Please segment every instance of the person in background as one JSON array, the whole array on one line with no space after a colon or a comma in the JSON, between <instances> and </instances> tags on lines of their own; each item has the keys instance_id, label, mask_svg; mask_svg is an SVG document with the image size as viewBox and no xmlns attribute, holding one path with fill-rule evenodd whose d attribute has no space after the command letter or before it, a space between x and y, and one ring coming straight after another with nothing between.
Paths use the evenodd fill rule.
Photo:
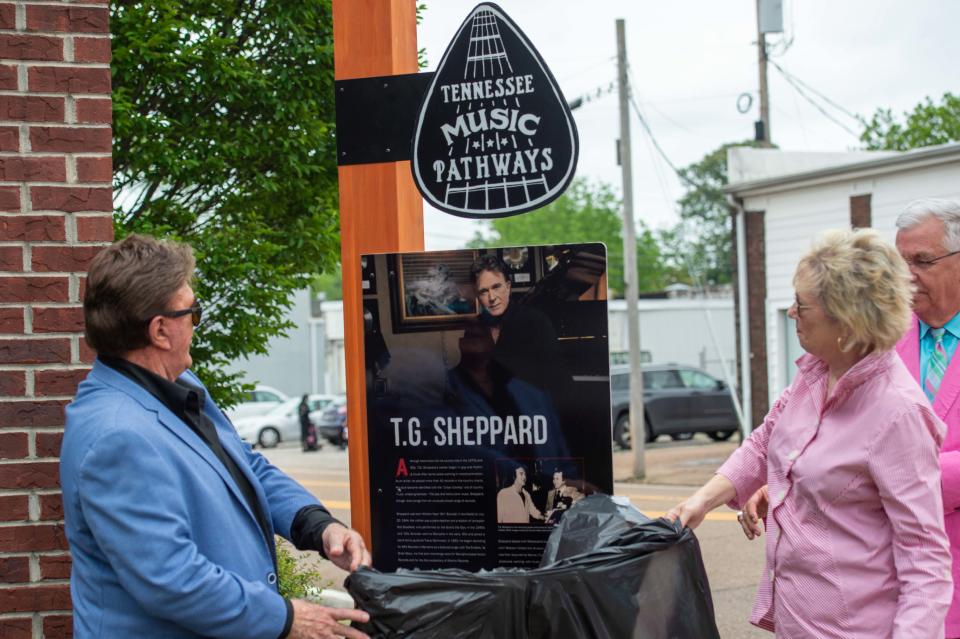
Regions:
<instances>
[{"instance_id":1,"label":"person in background","mask_svg":"<svg viewBox=\"0 0 960 639\"><path fill-rule=\"evenodd\" d=\"M950 543L954 589L945 624L945 637L960 639L960 505L960 400L960 358L954 357L960 340L960 201L924 198L912 201L897 218L896 247L909 267L914 288L912 304L914 314L906 333L897 344L896 351L931 403L935 414L947 424L947 433L939 454L945 527ZM761 521L767 515L768 493L764 486L747 502L739 519L747 538L752 539L762 534Z\"/></svg>"},{"instance_id":2,"label":"person in background","mask_svg":"<svg viewBox=\"0 0 960 639\"><path fill-rule=\"evenodd\" d=\"M304 394L298 406L298 415L300 426L302 451L307 452L318 451L320 448L317 435L316 428L311 421L310 416L309 396Z\"/></svg>"},{"instance_id":3,"label":"person in background","mask_svg":"<svg viewBox=\"0 0 960 639\"><path fill-rule=\"evenodd\" d=\"M886 637L918 639L941 638L952 591L949 548L944 528L938 452L946 429L893 349L910 323L911 277L904 260L872 230L826 232L800 261L793 280L797 298L789 311L804 351L795 379L774 404L763 423L695 494L669 511L667 517L695 529L710 510L726 502L737 509L766 483L770 495L765 567L750 622L781 637Z\"/></svg>"},{"instance_id":4,"label":"person in background","mask_svg":"<svg viewBox=\"0 0 960 639\"><path fill-rule=\"evenodd\" d=\"M86 339L99 355L67 410L60 468L66 533L72 555L71 586L75 638L132 637L256 639L334 637L361 639L367 635L340 622L370 620L362 610L328 608L303 600L287 600L279 594L275 533L290 540L300 550L317 550L340 568L352 571L371 562L362 537L336 520L311 494L243 442L191 369L190 344L203 310L191 287L195 263L190 246L133 234L100 252L91 262L84 301Z\"/></svg>"}]
</instances>

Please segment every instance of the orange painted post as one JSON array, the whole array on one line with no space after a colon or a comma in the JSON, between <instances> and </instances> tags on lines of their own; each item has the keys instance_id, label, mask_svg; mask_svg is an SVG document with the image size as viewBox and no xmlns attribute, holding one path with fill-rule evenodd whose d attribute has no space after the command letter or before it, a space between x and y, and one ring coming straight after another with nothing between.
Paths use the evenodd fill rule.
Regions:
<instances>
[{"instance_id":1,"label":"orange painted post","mask_svg":"<svg viewBox=\"0 0 960 639\"><path fill-rule=\"evenodd\" d=\"M360 256L365 253L423 251L422 199L412 180L409 161L340 166L339 177L344 324L345 339L348 424L366 424L365 373L363 346L362 294L360 288ZM335 75L337 80L411 73L417 72L416 20L415 0L333 0ZM349 440L351 523L371 545L371 524L367 433L365 428L350 428Z\"/></svg>"}]
</instances>

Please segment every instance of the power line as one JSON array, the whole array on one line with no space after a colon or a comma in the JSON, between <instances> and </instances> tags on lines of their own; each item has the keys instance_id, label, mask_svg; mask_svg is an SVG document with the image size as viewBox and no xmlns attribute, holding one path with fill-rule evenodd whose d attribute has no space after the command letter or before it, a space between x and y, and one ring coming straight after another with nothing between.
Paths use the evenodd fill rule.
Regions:
<instances>
[{"instance_id":1,"label":"power line","mask_svg":"<svg viewBox=\"0 0 960 639\"><path fill-rule=\"evenodd\" d=\"M698 138L703 138L701 134L694 131L674 119L656 107L654 103L647 101L641 101L639 105L647 106L654 110L660 117L674 125L676 127L685 132Z\"/></svg>"},{"instance_id":2,"label":"power line","mask_svg":"<svg viewBox=\"0 0 960 639\"><path fill-rule=\"evenodd\" d=\"M616 83L612 81L608 83L581 95L569 101L568 105L571 110L577 109L587 103L597 100L616 91Z\"/></svg>"},{"instance_id":3,"label":"power line","mask_svg":"<svg viewBox=\"0 0 960 639\"><path fill-rule=\"evenodd\" d=\"M827 103L852 119L860 123L860 118L822 93L818 91L807 83L802 80L795 75L787 71L776 63L771 61L771 64L783 75L790 78L811 92L819 97Z\"/></svg>"},{"instance_id":4,"label":"power line","mask_svg":"<svg viewBox=\"0 0 960 639\"><path fill-rule=\"evenodd\" d=\"M665 203L669 206L675 206L675 201L671 194L667 182L662 163L657 161L656 153L662 153L662 149L658 151L655 148L656 141L654 137L648 133L644 138L646 147L651 159L656 177ZM637 102L632 105L635 111L639 111L638 115L642 122L646 121L645 113ZM633 101L632 95L630 95L629 100Z\"/></svg>"},{"instance_id":5,"label":"power line","mask_svg":"<svg viewBox=\"0 0 960 639\"><path fill-rule=\"evenodd\" d=\"M664 161L678 177L682 181L692 188L698 188L701 186L689 178L673 163L662 147L661 147L647 121L631 93L628 97L629 102L652 144L660 156Z\"/></svg>"},{"instance_id":6,"label":"power line","mask_svg":"<svg viewBox=\"0 0 960 639\"><path fill-rule=\"evenodd\" d=\"M560 82L564 82L572 78L593 70L601 66L607 66L611 62L616 62L616 56L611 56L599 61L595 62L579 69L571 72L558 79Z\"/></svg>"},{"instance_id":7,"label":"power line","mask_svg":"<svg viewBox=\"0 0 960 639\"><path fill-rule=\"evenodd\" d=\"M719 94L700 96L692 96L688 97L662 100L648 100L644 101L644 104L653 105L661 105L708 101L727 100L731 98L737 98L739 94L729 93L731 94Z\"/></svg>"},{"instance_id":8,"label":"power line","mask_svg":"<svg viewBox=\"0 0 960 639\"><path fill-rule=\"evenodd\" d=\"M770 63L799 94L825 117L843 129L851 135L859 139L860 135L829 113L823 107L807 94L803 87L806 86L811 92L815 93L824 100L847 115L856 118L850 114L847 110L842 108L812 89L807 85L803 84L793 76L784 71L781 67L771 60Z\"/></svg>"}]
</instances>

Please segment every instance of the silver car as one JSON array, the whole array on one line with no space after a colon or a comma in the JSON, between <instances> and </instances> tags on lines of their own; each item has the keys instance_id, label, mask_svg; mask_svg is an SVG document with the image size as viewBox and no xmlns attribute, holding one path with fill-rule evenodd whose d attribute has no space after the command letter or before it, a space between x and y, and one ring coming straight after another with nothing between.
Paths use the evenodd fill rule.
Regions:
<instances>
[{"instance_id":1,"label":"silver car","mask_svg":"<svg viewBox=\"0 0 960 639\"><path fill-rule=\"evenodd\" d=\"M274 408L282 402L290 398L277 389L263 385L257 385L255 389L244 396L242 401L225 412L229 419L234 422L244 418L263 414Z\"/></svg>"},{"instance_id":2,"label":"silver car","mask_svg":"<svg viewBox=\"0 0 960 639\"><path fill-rule=\"evenodd\" d=\"M300 425L298 408L302 397L293 397L279 404L264 414L237 419L234 424L238 433L243 440L264 448L273 448L283 441L300 441ZM316 423L323 408L335 400L337 396L321 394L312 394L307 397L310 410L310 418L312 422Z\"/></svg>"}]
</instances>

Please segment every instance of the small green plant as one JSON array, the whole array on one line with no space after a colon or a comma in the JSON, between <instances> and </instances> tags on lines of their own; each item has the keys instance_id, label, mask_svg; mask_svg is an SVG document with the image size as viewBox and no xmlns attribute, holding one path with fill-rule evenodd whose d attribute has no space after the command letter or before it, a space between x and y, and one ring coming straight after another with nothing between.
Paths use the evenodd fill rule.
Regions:
<instances>
[{"instance_id":1,"label":"small green plant","mask_svg":"<svg viewBox=\"0 0 960 639\"><path fill-rule=\"evenodd\" d=\"M324 580L322 576L316 569L312 558L298 557L281 543L277 543L278 583L280 595L288 599L302 599L315 598L321 590L333 584L328 580Z\"/></svg>"}]
</instances>

